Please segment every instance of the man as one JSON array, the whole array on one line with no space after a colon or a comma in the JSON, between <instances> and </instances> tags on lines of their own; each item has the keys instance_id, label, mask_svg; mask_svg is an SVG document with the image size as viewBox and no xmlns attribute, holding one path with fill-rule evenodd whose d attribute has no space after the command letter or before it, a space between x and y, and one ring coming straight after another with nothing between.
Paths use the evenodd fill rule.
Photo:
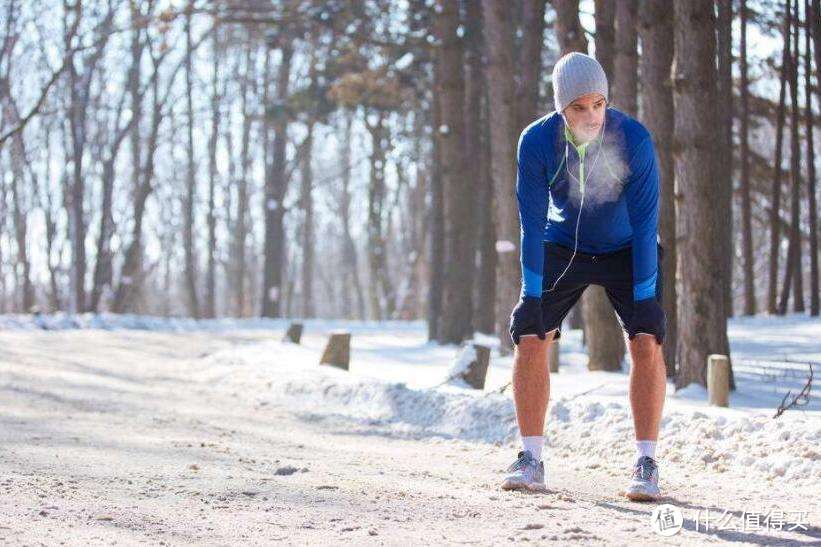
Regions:
<instances>
[{"instance_id":1,"label":"man","mask_svg":"<svg viewBox=\"0 0 821 547\"><path fill-rule=\"evenodd\" d=\"M516 189L521 225L522 297L511 314L510 333L515 346L513 378L514 399L523 446L502 485L504 489L544 490L544 466L541 455L544 444L544 422L549 397L548 344L560 338L562 321L590 283L603 286L627 335L633 365L630 372L630 400L633 412L637 452L631 482L625 492L631 500L656 499L659 495L655 448L665 393L666 377L661 348L665 332L665 316L660 304L662 289L659 268L661 249L657 242L659 180L652 136L641 123L608 105L608 83L603 69L594 58L577 52L563 56L552 70L555 111L531 123L522 133L518 145L518 173Z\"/></svg>"}]
</instances>

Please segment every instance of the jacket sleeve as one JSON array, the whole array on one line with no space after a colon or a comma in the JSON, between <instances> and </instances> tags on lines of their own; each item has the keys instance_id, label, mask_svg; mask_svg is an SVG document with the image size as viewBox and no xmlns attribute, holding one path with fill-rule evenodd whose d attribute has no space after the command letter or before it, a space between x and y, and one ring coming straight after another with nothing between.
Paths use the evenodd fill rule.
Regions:
<instances>
[{"instance_id":1,"label":"jacket sleeve","mask_svg":"<svg viewBox=\"0 0 821 547\"><path fill-rule=\"evenodd\" d=\"M634 302L655 297L658 265L657 235L658 229L659 176L655 150L651 136L647 134L635 149L629 163L630 173L626 188L626 201L629 218L633 234L633 284Z\"/></svg>"},{"instance_id":2,"label":"jacket sleeve","mask_svg":"<svg viewBox=\"0 0 821 547\"><path fill-rule=\"evenodd\" d=\"M535 134L527 128L520 136L517 149L517 164L518 162L516 189L521 228L521 249L520 256L522 272L522 295L540 297L542 293L542 283L544 259L543 238L547 220L548 194L545 163Z\"/></svg>"}]
</instances>

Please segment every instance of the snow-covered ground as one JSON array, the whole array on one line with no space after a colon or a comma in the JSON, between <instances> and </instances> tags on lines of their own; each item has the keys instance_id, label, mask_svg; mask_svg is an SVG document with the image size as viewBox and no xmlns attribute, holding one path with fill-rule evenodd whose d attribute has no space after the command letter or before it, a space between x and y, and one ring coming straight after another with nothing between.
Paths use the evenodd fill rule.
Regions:
<instances>
[{"instance_id":1,"label":"snow-covered ground","mask_svg":"<svg viewBox=\"0 0 821 547\"><path fill-rule=\"evenodd\" d=\"M270 341L257 341L209 355L204 373L220 381L247 381L233 377L235 364L260 365L245 369L259 373L258 381L270 382L272 397L290 399L290 404L307 412L332 412L359 421L364 425L414 439L429 436L512 445L518 437L510 389L500 392L511 379L512 357L493 352L484 392L468 389L460 381L447 381L463 349L427 342L424 322L374 322L307 320L301 345L280 342L288 321L263 319L215 320L168 319L125 315L0 316L1 329L135 329L184 332L272 331ZM786 391L797 393L806 382L809 369L804 364L782 365L777 361L821 362L821 319L793 315L785 317L731 319L729 329L732 357L738 364L736 391L730 394L730 408L709 407L706 389L694 384L677 392L669 381L658 451L660 459L694 467L743 474L756 472L771 480L821 482L821 398L810 394L809 403L772 418ZM547 428L548 446L572 446L592 457L628 456L632 451L632 422L628 398L629 353L622 373L588 371L580 331L565 330L561 341L560 372L551 376L551 396ZM340 329L352 333L351 363L349 373L317 364L329 334ZM479 342L494 345L494 339L476 335Z\"/></svg>"},{"instance_id":2,"label":"snow-covered ground","mask_svg":"<svg viewBox=\"0 0 821 547\"><path fill-rule=\"evenodd\" d=\"M626 373L587 372L579 332L563 331L559 373L552 375L545 458L552 498L534 504L514 495L498 495L499 470L514 457L518 438L510 389L500 390L510 381L512 358L492 354L486 390L476 392L448 379L462 349L427 342L424 322L307 321L301 345L281 342L287 320L199 321L104 315L100 316L0 316L0 387L5 407L0 419L0 539L21 543L68 538L78 543L154 541L228 543L288 538L301 543L410 537L421 543L471 538L469 531L486 544L519 537L600 543L603 538L623 544L653 537L643 522L650 510L619 497L634 452ZM799 366L774 365L768 361L821 361L821 320L795 317L732 320L729 331L738 387L726 409L707 406L705 390L693 385L678 393L669 385L658 451L663 488L680 507L730 509L739 519L743 510L764 510L776 506L810 512L801 519L811 525L802 536L720 533L702 536L690 521L687 538L696 543L706 538L765 543L776 540L821 539L818 508L821 479L821 407L811 392L809 405L772 417L786 389L799 390L804 381ZM317 364L329 333L339 330L352 332L351 366L349 372ZM373 495L392 509L383 515L370 505Z\"/></svg>"}]
</instances>

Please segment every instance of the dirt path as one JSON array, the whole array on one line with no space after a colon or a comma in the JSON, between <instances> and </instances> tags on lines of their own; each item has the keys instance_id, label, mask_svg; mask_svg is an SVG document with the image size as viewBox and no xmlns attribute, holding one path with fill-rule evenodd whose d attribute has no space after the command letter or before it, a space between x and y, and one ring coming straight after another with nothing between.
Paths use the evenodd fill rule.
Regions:
<instances>
[{"instance_id":1,"label":"dirt path","mask_svg":"<svg viewBox=\"0 0 821 547\"><path fill-rule=\"evenodd\" d=\"M266 544L277 541L300 544L345 542L394 545L444 543L497 544L518 541L600 544L699 544L731 541L758 544L820 544L818 492L798 491L755 481L731 481L723 476L670 476L661 465L663 487L685 518L683 530L668 539L655 533L649 523L654 504L631 503L619 495L628 475L621 462L588 463L582 455L548 451L548 494L506 493L498 489L502 470L515 457L515 448L437 439L402 439L340 416L289 408L287 401L270 401L264 382L243 382L240 369L228 381L220 370L208 375L208 354L271 336L244 332L231 334L65 331L61 332L0 332L0 544ZM743 524L742 512L764 513L775 505L786 511L787 529L803 518L806 527L790 532ZM711 510L711 531L696 530L693 519L707 507Z\"/></svg>"}]
</instances>

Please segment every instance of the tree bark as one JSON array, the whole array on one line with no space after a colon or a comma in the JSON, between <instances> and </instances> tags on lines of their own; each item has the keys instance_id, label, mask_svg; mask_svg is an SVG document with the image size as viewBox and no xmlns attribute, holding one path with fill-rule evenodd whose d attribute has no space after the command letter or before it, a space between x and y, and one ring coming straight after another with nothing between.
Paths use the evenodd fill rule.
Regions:
<instances>
[{"instance_id":1,"label":"tree bark","mask_svg":"<svg viewBox=\"0 0 821 547\"><path fill-rule=\"evenodd\" d=\"M644 85L642 96L642 107L644 123L653 136L659 161L660 190L659 207L659 235L665 252L660 267L660 275L664 278L662 298L667 322L663 351L668 377L674 377L676 370L676 351L678 335L678 317L676 274L677 253L674 164L672 149L674 125L673 99L670 75L673 56L673 44L670 38L673 34L673 15L667 0L642 0L640 8L639 32L643 53L640 59L640 68Z\"/></svg>"},{"instance_id":2,"label":"tree bark","mask_svg":"<svg viewBox=\"0 0 821 547\"><path fill-rule=\"evenodd\" d=\"M468 162L469 178L474 181L475 205L474 221L477 240L477 272L473 290L475 306L473 317L473 330L490 335L494 332L494 310L496 286L496 253L494 244L496 240L492 209L493 190L491 181L489 156L490 152L487 101L487 85L483 68L483 48L481 3L475 3L466 12L466 113L466 135L468 151L477 151L472 156L477 159ZM539 86L534 82L537 96ZM542 20L545 13L542 8Z\"/></svg>"},{"instance_id":3,"label":"tree bark","mask_svg":"<svg viewBox=\"0 0 821 547\"><path fill-rule=\"evenodd\" d=\"M216 315L216 249L217 245L216 230L216 206L215 197L217 181L219 174L217 166L217 148L220 133L220 109L223 98L219 88L220 62L221 58L219 39L219 35L216 31L213 35L212 91L211 104L211 123L208 147L208 208L206 221L207 227L207 258L204 317L213 319Z\"/></svg>"},{"instance_id":4,"label":"tree bark","mask_svg":"<svg viewBox=\"0 0 821 547\"><path fill-rule=\"evenodd\" d=\"M791 118L790 122L791 136L791 219L792 229L789 235L789 244L785 270L785 275L778 310L781 315L786 313L790 289L793 288L793 308L795 312L804 312L802 265L802 252L801 241L799 236L801 191L800 186L800 151L798 111L800 107L798 103L798 70L799 48L799 0L796 0L793 6L793 48L790 56L789 69L789 77L791 108Z\"/></svg>"},{"instance_id":5,"label":"tree bark","mask_svg":"<svg viewBox=\"0 0 821 547\"><path fill-rule=\"evenodd\" d=\"M781 75L778 108L776 122L776 141L774 158L775 170L772 186L770 236L770 249L768 287L768 312L772 315L778 313L777 300L778 268L780 249L780 225L778 221L781 207L781 188L783 135L785 122L786 96L786 86L791 56L790 52L792 19L791 0L785 0L785 20L783 33L784 43L782 54Z\"/></svg>"},{"instance_id":6,"label":"tree bark","mask_svg":"<svg viewBox=\"0 0 821 547\"><path fill-rule=\"evenodd\" d=\"M284 43L279 46L281 56L276 81L276 96L273 105L266 101L266 140L269 147L269 163L266 167L265 196L263 202L265 228L262 307L261 313L263 317L279 317L281 312L281 298L284 294L283 277L285 262L285 236L283 222L285 210L283 200L287 188L286 167L286 151L288 118L285 109L285 102L289 93L288 86L290 78L293 49L291 43Z\"/></svg>"},{"instance_id":7,"label":"tree bark","mask_svg":"<svg viewBox=\"0 0 821 547\"><path fill-rule=\"evenodd\" d=\"M811 28L806 28L805 33L805 113L807 168L807 176L809 203L809 222L810 238L809 242L810 258L810 316L819 316L819 279L817 213L815 156L814 151L814 134L813 127L814 121L812 109L812 86L811 77L813 71L810 53L812 49L810 35ZM821 13L811 5L810 0L805 0L805 10L807 23L815 28L815 48L816 60L821 54L819 50L819 37L821 25ZM821 105L821 82L817 81L817 89ZM816 71L819 66L816 62Z\"/></svg>"},{"instance_id":8,"label":"tree bark","mask_svg":"<svg viewBox=\"0 0 821 547\"><path fill-rule=\"evenodd\" d=\"M302 260L301 279L302 291L301 314L303 318L311 318L315 316L315 310L313 292L314 258L314 249L315 243L314 234L313 195L313 175L311 163L313 152L313 137L314 123L309 121L304 144L301 174L301 193L300 200L303 213L302 248Z\"/></svg>"},{"instance_id":9,"label":"tree bark","mask_svg":"<svg viewBox=\"0 0 821 547\"><path fill-rule=\"evenodd\" d=\"M185 64L186 76L187 150L186 192L184 200L184 209L183 232L185 263L185 283L187 294L188 314L196 319L200 317L200 308L197 281L197 262L194 237L195 225L196 171L193 131L194 131L193 94L192 42L191 35L191 14L187 13L185 21L186 49Z\"/></svg>"},{"instance_id":10,"label":"tree bark","mask_svg":"<svg viewBox=\"0 0 821 547\"><path fill-rule=\"evenodd\" d=\"M483 0L483 10L488 59L486 76L489 89L489 109L491 153L491 169L495 194L494 219L497 232L497 253L496 332L501 341L503 351L509 350L513 344L508 332L510 314L519 297L521 277L519 259L520 231L515 193L516 112L515 101L515 68L513 60L513 23L508 5L491 0Z\"/></svg>"},{"instance_id":11,"label":"tree bark","mask_svg":"<svg viewBox=\"0 0 821 547\"><path fill-rule=\"evenodd\" d=\"M681 235L677 266L681 285L679 300L678 374L676 378L677 390L695 382L706 386L706 364L708 354L729 352L722 285L715 283L715 270L721 263L719 240L724 236L719 232L720 216L727 213L713 206L716 196L712 175L716 168L718 159L715 151L717 143L713 122L716 118L715 16L712 2L708 0L675 0L673 85L675 114L675 176L681 194L676 213L677 233Z\"/></svg>"},{"instance_id":12,"label":"tree bark","mask_svg":"<svg viewBox=\"0 0 821 547\"><path fill-rule=\"evenodd\" d=\"M555 26L557 39L559 43L561 56L573 51L577 51L586 53L588 50L588 45L584 30L579 19L579 0L553 0L552 2L556 15ZM491 9L486 6L486 10Z\"/></svg>"},{"instance_id":13,"label":"tree bark","mask_svg":"<svg viewBox=\"0 0 821 547\"><path fill-rule=\"evenodd\" d=\"M720 242L722 255L721 277L725 310L729 317L733 316L732 273L734 251L733 208L732 198L733 190L733 157L734 153L733 138L733 102L732 55L732 19L733 15L732 0L719 0L717 25L718 93L718 108L720 135L719 147L721 151L722 160L718 162L717 199L715 206L726 212L720 218L723 237Z\"/></svg>"},{"instance_id":14,"label":"tree bark","mask_svg":"<svg viewBox=\"0 0 821 547\"><path fill-rule=\"evenodd\" d=\"M541 62L545 23L545 8L546 2L542 0L522 0L522 39L519 54L519 64L521 68L516 97L517 119L517 126L520 131L537 118L541 116L539 108L539 80L543 72Z\"/></svg>"},{"instance_id":15,"label":"tree bark","mask_svg":"<svg viewBox=\"0 0 821 547\"><path fill-rule=\"evenodd\" d=\"M615 44L614 73L615 79L612 83L612 101L617 108L635 117L638 113L638 66L637 43L637 0L621 0L616 2L615 15Z\"/></svg>"},{"instance_id":16,"label":"tree bark","mask_svg":"<svg viewBox=\"0 0 821 547\"><path fill-rule=\"evenodd\" d=\"M447 0L439 0L440 13L436 20L436 30L439 47L438 69L440 73L438 93L442 117L442 124L436 134L437 145L441 148L442 168L441 172L444 197L446 228L445 233L445 276L443 300L442 321L437 338L440 343L458 343L472 336L472 304L471 291L474 268L473 260L474 244L470 230L473 225L471 217L474 210L470 198L474 194L471 190L472 179L466 176L467 161L465 145L465 114L464 47L456 31L460 25L458 3Z\"/></svg>"},{"instance_id":17,"label":"tree bark","mask_svg":"<svg viewBox=\"0 0 821 547\"><path fill-rule=\"evenodd\" d=\"M756 311L754 261L751 216L749 152L749 105L748 97L749 93L747 47L747 13L746 0L741 0L740 8L741 26L740 51L740 86L741 108L740 147L741 161L740 188L742 199L741 208L743 269L744 283L744 315L754 315Z\"/></svg>"},{"instance_id":18,"label":"tree bark","mask_svg":"<svg viewBox=\"0 0 821 547\"><path fill-rule=\"evenodd\" d=\"M615 81L614 70L615 44L615 28L614 24L616 11L615 4L615 0L595 0L594 4L595 32L595 42L596 58L604 69L609 85ZM650 53L645 50L645 54Z\"/></svg>"}]
</instances>

